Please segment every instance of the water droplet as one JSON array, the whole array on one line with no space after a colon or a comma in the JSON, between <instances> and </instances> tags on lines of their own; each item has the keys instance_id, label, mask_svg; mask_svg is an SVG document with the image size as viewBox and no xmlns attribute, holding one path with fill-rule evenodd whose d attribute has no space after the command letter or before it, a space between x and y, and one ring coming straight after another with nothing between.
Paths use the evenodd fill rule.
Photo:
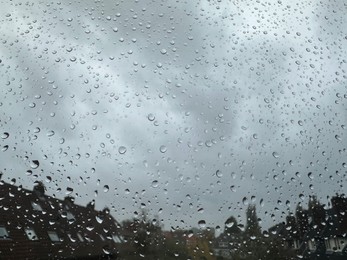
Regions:
<instances>
[{"instance_id":1,"label":"water droplet","mask_svg":"<svg viewBox=\"0 0 347 260\"><path fill-rule=\"evenodd\" d=\"M118 150L119 153L121 154L125 154L127 150L128 149L124 146L120 146Z\"/></svg>"},{"instance_id":2,"label":"water droplet","mask_svg":"<svg viewBox=\"0 0 347 260\"><path fill-rule=\"evenodd\" d=\"M205 228L206 226L206 221L204 220L200 220L199 219L198 224L200 228Z\"/></svg>"},{"instance_id":3,"label":"water droplet","mask_svg":"<svg viewBox=\"0 0 347 260\"><path fill-rule=\"evenodd\" d=\"M160 53L161 51L161 54L166 54L167 52L167 50L165 49L161 49Z\"/></svg>"},{"instance_id":4,"label":"water droplet","mask_svg":"<svg viewBox=\"0 0 347 260\"><path fill-rule=\"evenodd\" d=\"M53 136L55 133L55 132L51 130L51 131L48 132L47 135L49 137Z\"/></svg>"},{"instance_id":5,"label":"water droplet","mask_svg":"<svg viewBox=\"0 0 347 260\"><path fill-rule=\"evenodd\" d=\"M151 113L150 114L149 113L147 117L149 121L154 121L155 120L155 116Z\"/></svg>"},{"instance_id":6,"label":"water droplet","mask_svg":"<svg viewBox=\"0 0 347 260\"><path fill-rule=\"evenodd\" d=\"M311 172L308 173L308 178L312 180L313 178L313 173Z\"/></svg>"},{"instance_id":7,"label":"water droplet","mask_svg":"<svg viewBox=\"0 0 347 260\"><path fill-rule=\"evenodd\" d=\"M116 27L115 26L112 30L115 32L118 32L118 28Z\"/></svg>"},{"instance_id":8,"label":"water droplet","mask_svg":"<svg viewBox=\"0 0 347 260\"><path fill-rule=\"evenodd\" d=\"M276 159L280 157L278 153L277 152L273 152L272 154L275 159L276 157Z\"/></svg>"},{"instance_id":9,"label":"water droplet","mask_svg":"<svg viewBox=\"0 0 347 260\"><path fill-rule=\"evenodd\" d=\"M105 193L109 191L109 186L108 185L104 185L103 191L105 192Z\"/></svg>"},{"instance_id":10,"label":"water droplet","mask_svg":"<svg viewBox=\"0 0 347 260\"><path fill-rule=\"evenodd\" d=\"M99 224L102 224L104 220L105 219L101 216L96 216L96 219Z\"/></svg>"},{"instance_id":11,"label":"water droplet","mask_svg":"<svg viewBox=\"0 0 347 260\"><path fill-rule=\"evenodd\" d=\"M248 200L245 196L242 201L244 205L248 205Z\"/></svg>"},{"instance_id":12,"label":"water droplet","mask_svg":"<svg viewBox=\"0 0 347 260\"><path fill-rule=\"evenodd\" d=\"M154 180L151 185L153 188L159 187L158 186L159 184L157 180Z\"/></svg>"},{"instance_id":13,"label":"water droplet","mask_svg":"<svg viewBox=\"0 0 347 260\"><path fill-rule=\"evenodd\" d=\"M33 169L37 169L39 166L39 161L37 160L32 160L31 164L30 165L31 168Z\"/></svg>"},{"instance_id":14,"label":"water droplet","mask_svg":"<svg viewBox=\"0 0 347 260\"><path fill-rule=\"evenodd\" d=\"M26 173L27 177L28 176L32 175L32 171L31 170L27 170Z\"/></svg>"},{"instance_id":15,"label":"water droplet","mask_svg":"<svg viewBox=\"0 0 347 260\"><path fill-rule=\"evenodd\" d=\"M1 150L4 152L8 150L9 146L8 145L4 145Z\"/></svg>"},{"instance_id":16,"label":"water droplet","mask_svg":"<svg viewBox=\"0 0 347 260\"><path fill-rule=\"evenodd\" d=\"M159 149L161 153L165 153L167 151L167 147L164 145L160 146L160 149Z\"/></svg>"},{"instance_id":17,"label":"water droplet","mask_svg":"<svg viewBox=\"0 0 347 260\"><path fill-rule=\"evenodd\" d=\"M73 192L73 188L69 187L67 187L66 190L65 194L68 195L72 193Z\"/></svg>"},{"instance_id":18,"label":"water droplet","mask_svg":"<svg viewBox=\"0 0 347 260\"><path fill-rule=\"evenodd\" d=\"M235 222L233 221L229 221L225 224L227 228L232 228L230 227L234 226Z\"/></svg>"},{"instance_id":19,"label":"water droplet","mask_svg":"<svg viewBox=\"0 0 347 260\"><path fill-rule=\"evenodd\" d=\"M4 132L1 136L2 139L7 139L9 137L9 133L8 132Z\"/></svg>"},{"instance_id":20,"label":"water droplet","mask_svg":"<svg viewBox=\"0 0 347 260\"><path fill-rule=\"evenodd\" d=\"M216 171L216 176L219 178L221 178L223 175L221 171L219 170Z\"/></svg>"}]
</instances>

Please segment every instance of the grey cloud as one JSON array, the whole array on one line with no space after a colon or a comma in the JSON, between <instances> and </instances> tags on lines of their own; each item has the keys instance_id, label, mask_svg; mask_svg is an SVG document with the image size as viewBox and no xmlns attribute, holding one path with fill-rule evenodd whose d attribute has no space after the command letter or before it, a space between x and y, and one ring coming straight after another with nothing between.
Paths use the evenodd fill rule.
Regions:
<instances>
[{"instance_id":1,"label":"grey cloud","mask_svg":"<svg viewBox=\"0 0 347 260\"><path fill-rule=\"evenodd\" d=\"M272 224L271 213L280 221L287 210L286 200L290 201L290 210L294 210L300 194L309 195L317 193L323 198L334 192L343 192L344 188L339 186L345 173L343 168L345 139L344 74L345 64L340 60L345 53L340 40L330 47L332 38L327 34L319 40L323 31L309 24L317 24L329 32L334 30L330 24L308 13L310 6L302 6L302 15L278 2L270 7L255 3L246 5L237 1L230 6L223 3L196 6L191 3L171 3L171 7L148 1L135 3L125 2L115 5L110 2L103 4L85 3L38 5L29 9L30 19L17 15L10 6L6 6L12 17L4 20L5 25L17 24L24 31L29 22L35 26L31 33L21 36L11 27L4 32L7 40L0 48L5 53L1 67L2 85L11 80L11 85L0 90L4 96L1 126L10 133L10 139L3 140L1 145L8 144L12 148L4 152L1 161L7 180L16 177L28 187L36 178L24 175L32 159L40 159L40 169L34 171L38 180L53 175L53 182L47 183L48 191L64 197L66 186L72 186L78 202L83 204L95 197L98 207L105 204L114 206L115 217L128 218L143 204L155 214L163 207L161 215L167 227L177 225L187 227L194 225L203 217L211 226L222 225L229 215L239 215L242 222L244 209L243 199L257 203L265 227ZM118 151L119 146L125 146L128 150L122 156ZM165 153L159 152L162 145L168 147ZM107 184L111 191L104 192L102 187ZM21 6L17 14L28 12ZM198 208L205 208L202 215L197 214ZM51 129L55 132L55 136L46 136ZM36 108L29 107L30 102L36 102ZM156 118L152 121L147 118L150 113ZM35 127L41 127L41 133L35 133ZM313 180L306 175L313 171ZM157 187L153 187L153 181L158 181ZM11 45L17 38L21 42Z\"/></svg>"}]
</instances>

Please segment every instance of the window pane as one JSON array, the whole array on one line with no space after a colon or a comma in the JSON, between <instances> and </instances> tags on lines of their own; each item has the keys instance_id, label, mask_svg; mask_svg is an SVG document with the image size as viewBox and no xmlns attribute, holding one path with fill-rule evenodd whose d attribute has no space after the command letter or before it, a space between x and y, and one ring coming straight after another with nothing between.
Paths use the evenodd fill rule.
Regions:
<instances>
[{"instance_id":1,"label":"window pane","mask_svg":"<svg viewBox=\"0 0 347 260\"><path fill-rule=\"evenodd\" d=\"M42 211L42 206L41 208L40 204L33 202L32 201L32 206L34 210L41 211Z\"/></svg>"},{"instance_id":2,"label":"window pane","mask_svg":"<svg viewBox=\"0 0 347 260\"><path fill-rule=\"evenodd\" d=\"M0 239L5 239L9 238L9 236L6 228L4 227L0 227Z\"/></svg>"},{"instance_id":3,"label":"window pane","mask_svg":"<svg viewBox=\"0 0 347 260\"><path fill-rule=\"evenodd\" d=\"M0 237L4 240L0 258L69 259L103 258L134 259L316 259L327 259L336 254L347 260L347 202L346 193L347 157L347 1L337 0L304 1L296 0L201 0L191 1L107 0L29 1L2 1L0 11L0 222L6 229L0 227ZM32 245L30 249L20 240L24 237Z\"/></svg>"},{"instance_id":4,"label":"window pane","mask_svg":"<svg viewBox=\"0 0 347 260\"><path fill-rule=\"evenodd\" d=\"M49 237L52 242L59 242L60 240L56 232L52 231L49 231L47 232Z\"/></svg>"},{"instance_id":5,"label":"window pane","mask_svg":"<svg viewBox=\"0 0 347 260\"><path fill-rule=\"evenodd\" d=\"M32 228L27 228L29 229L25 229L25 232L29 240L38 240L38 238L35 232Z\"/></svg>"}]
</instances>

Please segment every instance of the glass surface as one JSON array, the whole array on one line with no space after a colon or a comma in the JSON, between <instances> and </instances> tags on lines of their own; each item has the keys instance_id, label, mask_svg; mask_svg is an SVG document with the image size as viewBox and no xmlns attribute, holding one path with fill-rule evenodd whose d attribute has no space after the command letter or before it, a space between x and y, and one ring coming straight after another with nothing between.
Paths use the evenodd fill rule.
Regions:
<instances>
[{"instance_id":1,"label":"glass surface","mask_svg":"<svg viewBox=\"0 0 347 260\"><path fill-rule=\"evenodd\" d=\"M9 237L8 233L5 227L0 227L0 239L8 239Z\"/></svg>"},{"instance_id":2,"label":"glass surface","mask_svg":"<svg viewBox=\"0 0 347 260\"><path fill-rule=\"evenodd\" d=\"M23 252L33 259L103 257L123 259L326 259L332 255L347 260L347 201L346 196L347 150L347 3L340 0L323 1L243 0L153 1L149 0L23 1L2 1L0 11L0 221L0 250L0 259L14 257L20 259ZM27 244L20 244L27 234ZM12 241L5 241L9 232ZM33 227L29 233L24 227Z\"/></svg>"},{"instance_id":3,"label":"glass surface","mask_svg":"<svg viewBox=\"0 0 347 260\"><path fill-rule=\"evenodd\" d=\"M56 232L52 231L48 231L47 233L49 237L52 242L58 242L60 241L59 237Z\"/></svg>"},{"instance_id":4,"label":"glass surface","mask_svg":"<svg viewBox=\"0 0 347 260\"><path fill-rule=\"evenodd\" d=\"M33 209L38 211L42 211L42 207L37 203L33 202L31 203L33 208Z\"/></svg>"},{"instance_id":5,"label":"glass surface","mask_svg":"<svg viewBox=\"0 0 347 260\"><path fill-rule=\"evenodd\" d=\"M28 239L31 240L38 240L38 238L34 230L35 229L27 228L29 229L25 229L25 233L26 233Z\"/></svg>"}]
</instances>

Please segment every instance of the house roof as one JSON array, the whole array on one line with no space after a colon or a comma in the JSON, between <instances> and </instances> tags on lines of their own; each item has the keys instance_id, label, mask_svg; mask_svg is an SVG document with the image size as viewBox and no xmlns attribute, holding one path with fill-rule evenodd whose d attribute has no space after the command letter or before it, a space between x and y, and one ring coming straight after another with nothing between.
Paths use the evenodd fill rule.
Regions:
<instances>
[{"instance_id":1,"label":"house roof","mask_svg":"<svg viewBox=\"0 0 347 260\"><path fill-rule=\"evenodd\" d=\"M101 211L96 211L92 203L84 207L80 205L74 204L74 197L66 197L62 200L46 195L44 187L41 182L35 186L33 190L29 190L0 181L0 225L8 234L8 239L0 239L0 249L2 256L8 259L21 259L23 255L33 259L38 258L46 258L50 256L72 257L76 256L80 257L95 256L105 254L111 254L116 252L118 247L117 242L121 241L118 231L120 227L119 223L114 219L107 208ZM34 237L27 236L27 230L31 230L30 235L34 234Z\"/></svg>"}]
</instances>

